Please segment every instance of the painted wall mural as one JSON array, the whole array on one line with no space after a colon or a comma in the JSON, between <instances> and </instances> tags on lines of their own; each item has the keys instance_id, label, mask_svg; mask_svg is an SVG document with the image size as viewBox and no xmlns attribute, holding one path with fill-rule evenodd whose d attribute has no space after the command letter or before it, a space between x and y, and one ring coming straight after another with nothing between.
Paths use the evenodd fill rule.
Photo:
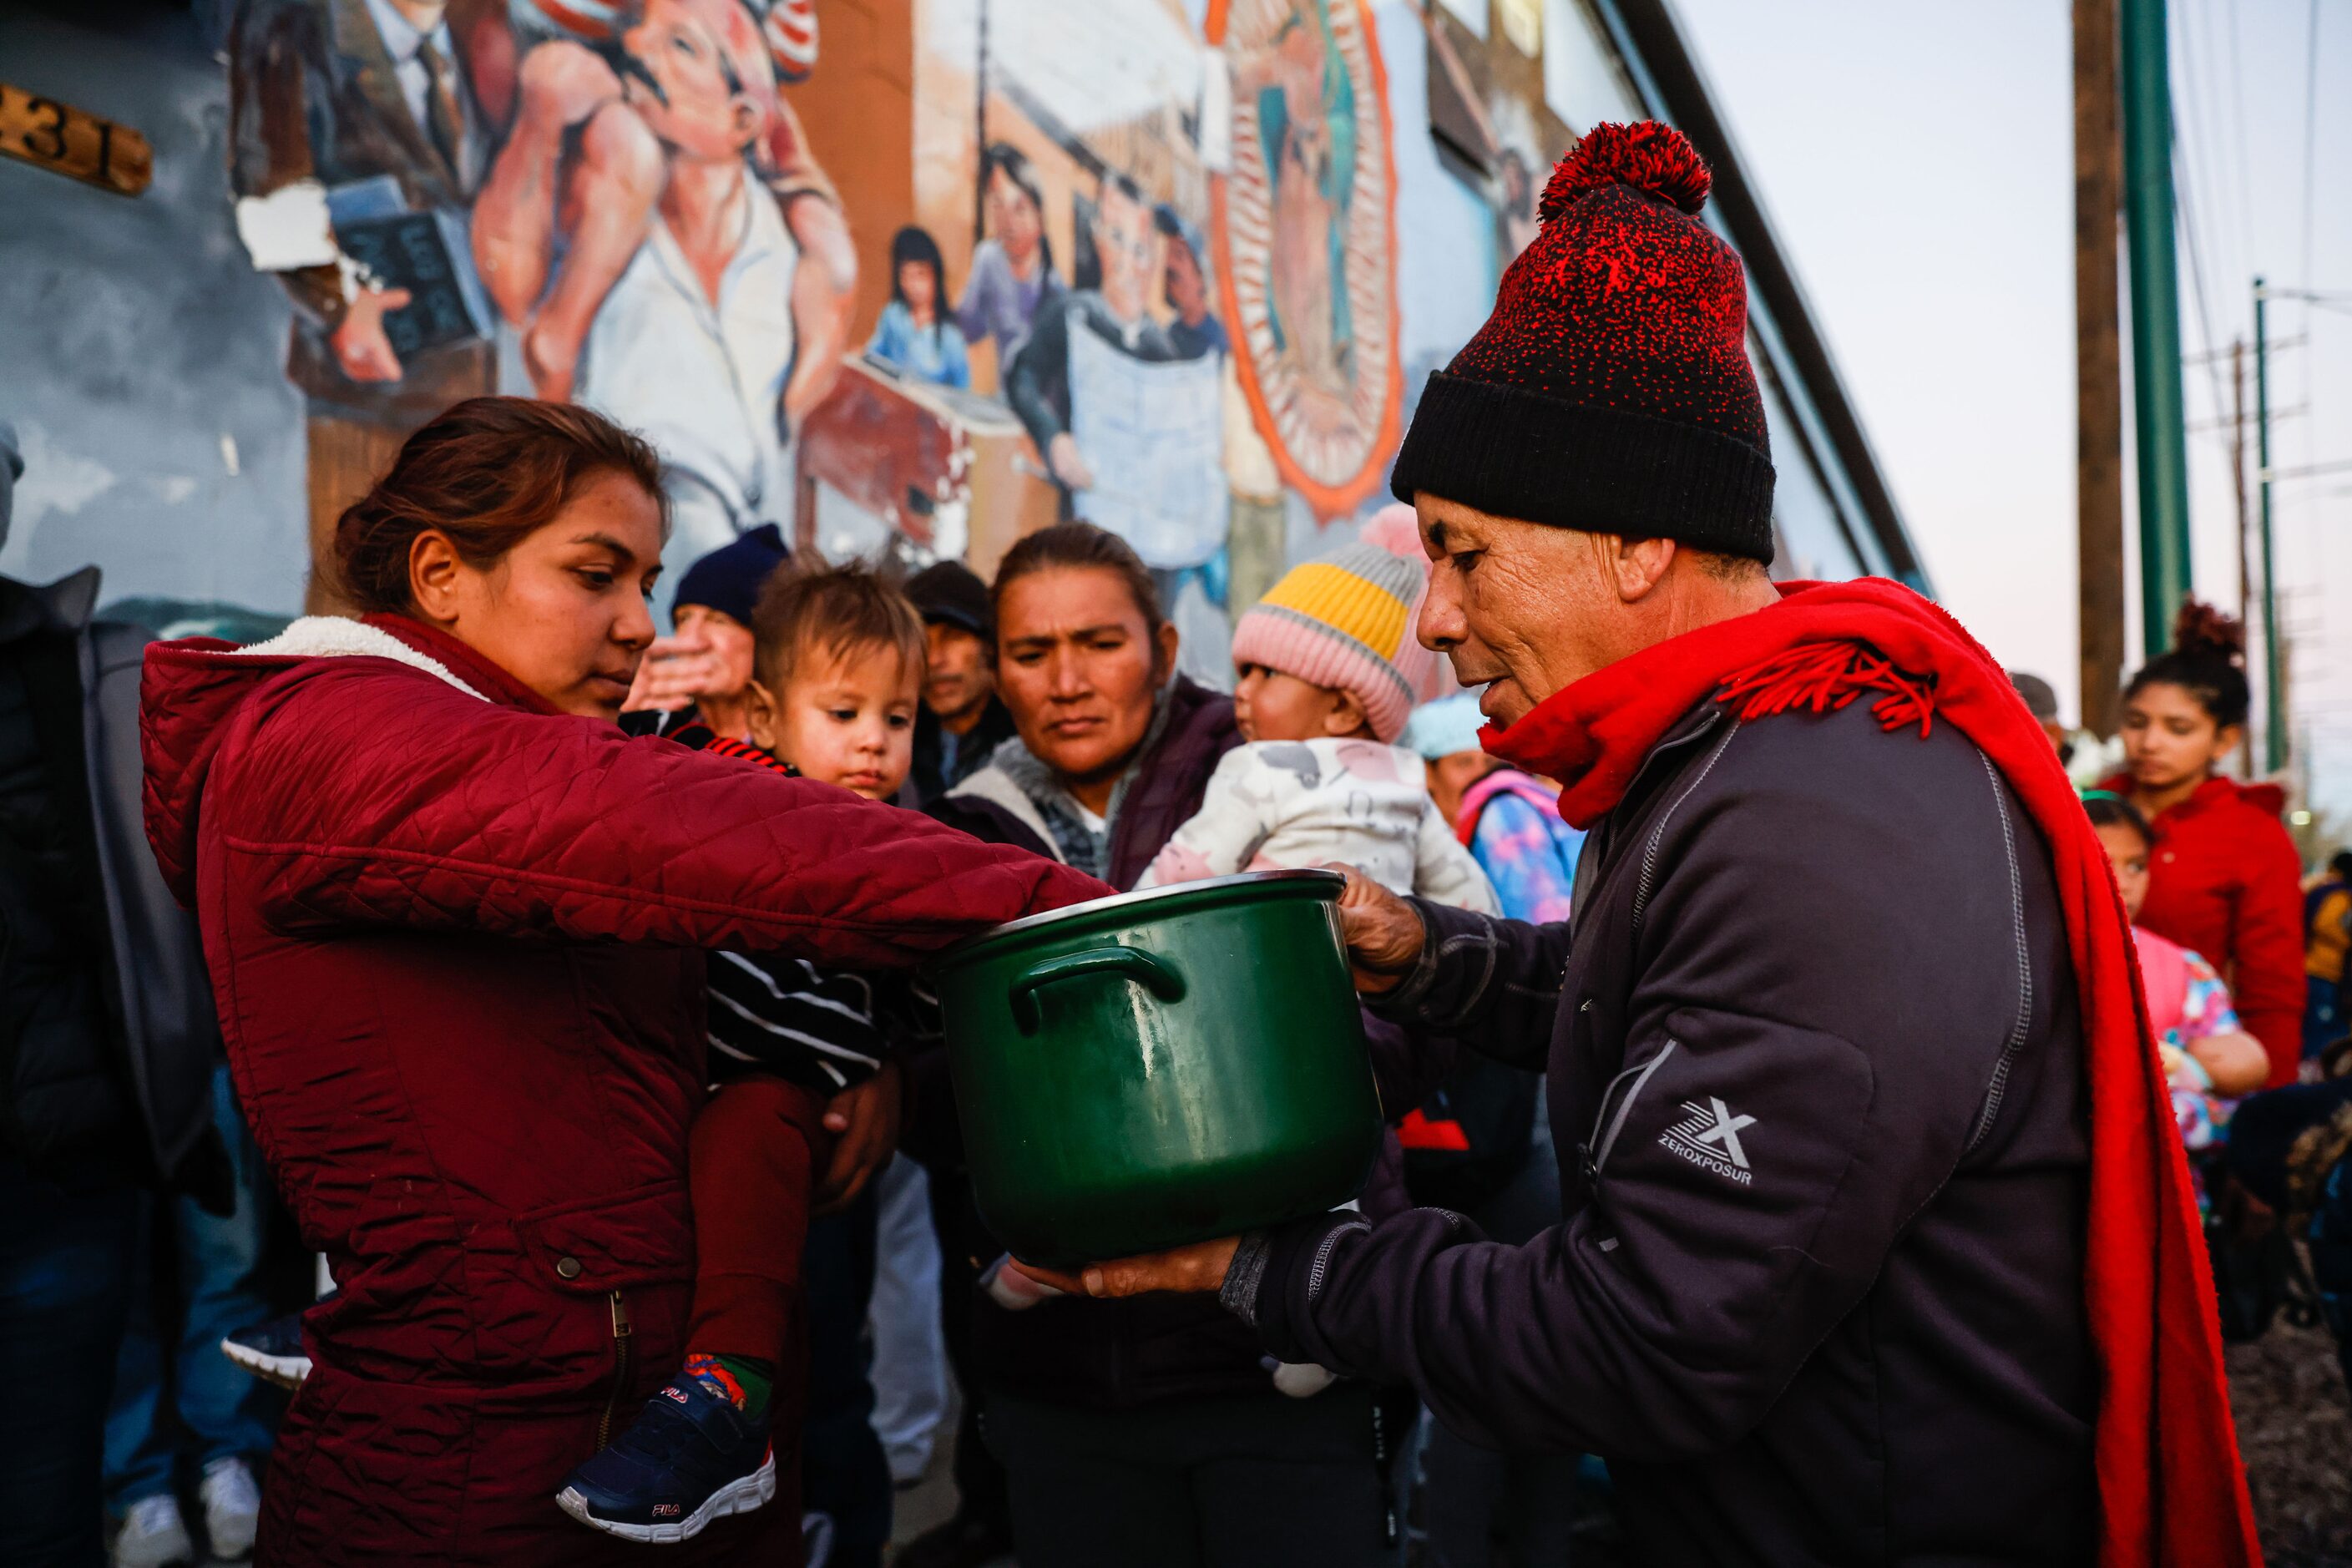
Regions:
<instances>
[{"instance_id":1,"label":"painted wall mural","mask_svg":"<svg viewBox=\"0 0 2352 1568\"><path fill-rule=\"evenodd\" d=\"M334 517L421 420L457 397L499 389L583 402L649 436L665 457L675 520L671 569L767 521L816 549L994 558L1020 532L1068 515L1125 536L1155 571L1205 674L1223 675L1223 618L1281 570L1284 488L1326 520L1348 515L1374 493L1397 437L1400 405L1391 132L1376 29L1360 0L1216 0L1199 24L1167 0L1110 0L1080 15L1037 1L920 0L906 18L923 47L914 97L970 100L971 113L921 118L907 156L970 170L967 184L893 232L883 275L861 277L852 230L877 221L820 158L793 92L824 72L816 0L242 0L229 51L234 187L256 263L278 273L295 307L288 373L305 395L313 549L324 549Z\"/></svg>"},{"instance_id":2,"label":"painted wall mural","mask_svg":"<svg viewBox=\"0 0 2352 1568\"><path fill-rule=\"evenodd\" d=\"M664 456L675 519L669 564L675 569L761 522L789 517L798 491L793 434L834 387L856 304L846 214L781 89L814 66L814 0L515 0L511 6L478 0L243 0L234 20L229 58L234 186L256 264L280 273L296 308L288 370L307 398L313 552L324 548L334 518L422 420L457 398L498 390L593 405L651 438Z\"/></svg>"},{"instance_id":3,"label":"painted wall mural","mask_svg":"<svg viewBox=\"0 0 2352 1568\"><path fill-rule=\"evenodd\" d=\"M1369 16L1358 0L1217 0L1207 18L1208 41L1222 47L1232 72L1230 168L1210 184L1213 220L1225 308L1240 329L1242 382L1260 432L1269 443L1284 479L1305 494L1320 516L1345 514L1373 492L1396 439L1402 396L1394 247L1395 188L1385 73Z\"/></svg>"},{"instance_id":4,"label":"painted wall mural","mask_svg":"<svg viewBox=\"0 0 2352 1568\"><path fill-rule=\"evenodd\" d=\"M1521 79L1454 58L1468 35L1412 0L219 0L142 32L93 28L63 5L0 13L12 83L152 136L155 188L133 202L0 161L0 194L26 216L0 237L21 289L0 305L0 350L44 395L0 395L42 472L28 476L6 568L40 577L94 557L151 618L326 607L329 593L310 571L338 518L423 421L457 399L491 391L579 400L646 433L663 453L677 521L667 574L744 530L775 521L805 551L964 558L985 573L1021 533L1073 516L1121 532L1154 569L1198 675L1228 681L1228 622L1295 560L1334 544L1382 500L1412 381L1449 355L1482 316L1530 183L1495 160L1468 170L1444 159L1439 77L1499 114ZM147 373L154 342L186 341L166 375ZM1559 128L1544 124L1521 159L1545 158Z\"/></svg>"}]
</instances>

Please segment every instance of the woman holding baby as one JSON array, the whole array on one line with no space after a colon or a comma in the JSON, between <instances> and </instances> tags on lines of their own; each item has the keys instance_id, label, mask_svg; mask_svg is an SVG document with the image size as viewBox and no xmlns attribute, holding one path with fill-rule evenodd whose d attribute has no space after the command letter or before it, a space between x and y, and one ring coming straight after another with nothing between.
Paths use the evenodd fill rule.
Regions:
<instances>
[{"instance_id":1,"label":"woman holding baby","mask_svg":"<svg viewBox=\"0 0 2352 1568\"><path fill-rule=\"evenodd\" d=\"M1085 868L1122 889L1265 865L1381 860L1409 890L1490 909L1485 880L1430 808L1418 758L1395 747L1423 655L1408 632L1425 567L1372 542L1296 570L1237 629L1238 702L1174 674L1177 639L1140 560L1113 534L1075 523L1029 535L1002 563L994 587L1000 689L1018 734L930 810L943 822ZM1169 1296L1113 1301L1041 1295L999 1258L958 1180L944 1073L925 1074L914 1137L933 1171L949 1273L950 1338L961 1377L985 1401L979 1433L1003 1466L1003 1480L978 1464L971 1425L958 1453L968 1563L1007 1521L989 1519L992 1483L1008 1487L1010 1528L1025 1568L1097 1563L1368 1564L1382 1559L1393 1524L1387 1471L1391 1442L1404 1428L1366 1383L1334 1383L1318 1368L1270 1365L1242 1322L1207 1299ZM1368 1209L1403 1205L1392 1173L1364 1198Z\"/></svg>"}]
</instances>

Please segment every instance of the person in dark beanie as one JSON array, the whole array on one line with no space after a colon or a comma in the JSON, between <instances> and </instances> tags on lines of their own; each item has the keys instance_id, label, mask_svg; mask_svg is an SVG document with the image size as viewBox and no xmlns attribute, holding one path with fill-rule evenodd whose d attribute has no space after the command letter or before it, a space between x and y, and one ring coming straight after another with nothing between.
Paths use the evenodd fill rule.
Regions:
<instances>
[{"instance_id":1,"label":"person in dark beanie","mask_svg":"<svg viewBox=\"0 0 2352 1568\"><path fill-rule=\"evenodd\" d=\"M1399 898L1352 874L1341 910L1350 961L1374 1012L1547 1075L1565 1217L1521 1246L1491 1241L1456 1214L1421 1208L1376 1223L1345 1213L1052 1279L1096 1296L1213 1289L1276 1359L1412 1384L1442 1423L1490 1447L1592 1450L1608 1459L1636 1558L1661 1565L1980 1563L2244 1564L2260 1561L2223 1384L2210 1282L2185 1163L2132 979L2132 943L2104 853L2045 737L1999 667L1942 611L1893 582L1774 584L1769 441L1748 355L1741 264L1700 216L1709 172L1678 132L1651 123L1596 126L1553 172L1537 238L1506 272L1490 321L1427 389L1393 473L1433 563L1417 630L1481 696L1486 749L1561 785L1560 814L1588 832L1570 925L1529 925Z\"/></svg>"},{"instance_id":2,"label":"person in dark beanie","mask_svg":"<svg viewBox=\"0 0 2352 1568\"><path fill-rule=\"evenodd\" d=\"M940 561L915 574L904 587L927 628L928 666L917 722L910 786L914 804L924 805L937 799L984 764L998 745L1015 732L1011 715L996 693L994 619L988 585L959 561Z\"/></svg>"},{"instance_id":3,"label":"person in dark beanie","mask_svg":"<svg viewBox=\"0 0 2352 1568\"><path fill-rule=\"evenodd\" d=\"M756 527L695 561L680 579L672 601L673 636L655 639L641 662L622 717L622 728L633 734L672 734L690 723L700 722L723 738L741 742L748 734L748 707L743 694L753 675L752 613L764 583L792 558L777 524Z\"/></svg>"}]
</instances>

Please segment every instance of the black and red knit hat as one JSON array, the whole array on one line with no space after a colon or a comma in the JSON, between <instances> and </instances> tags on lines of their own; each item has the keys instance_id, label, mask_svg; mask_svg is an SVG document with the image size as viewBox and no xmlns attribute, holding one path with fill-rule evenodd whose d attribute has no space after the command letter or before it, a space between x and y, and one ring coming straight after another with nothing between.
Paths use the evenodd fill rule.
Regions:
<instances>
[{"instance_id":1,"label":"black and red knit hat","mask_svg":"<svg viewBox=\"0 0 2352 1568\"><path fill-rule=\"evenodd\" d=\"M1408 503L1423 491L1496 515L1630 537L1665 537L1701 549L1771 561L1773 472L1764 411L1745 344L1746 297L1743 268L1728 246L1696 217L1710 190L1710 172L1682 133L1656 122L1596 125L1558 164L1540 200L1541 232L1505 272L1491 318L1445 370L1431 375L1393 470L1392 491Z\"/></svg>"}]
</instances>

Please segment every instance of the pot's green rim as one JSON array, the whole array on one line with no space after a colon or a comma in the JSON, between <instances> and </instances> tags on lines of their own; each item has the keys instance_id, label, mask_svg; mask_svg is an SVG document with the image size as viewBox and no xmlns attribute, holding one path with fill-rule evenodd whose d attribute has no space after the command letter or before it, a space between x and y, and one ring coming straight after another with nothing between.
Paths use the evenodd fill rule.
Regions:
<instances>
[{"instance_id":1,"label":"pot's green rim","mask_svg":"<svg viewBox=\"0 0 2352 1568\"><path fill-rule=\"evenodd\" d=\"M984 946L1013 935L1035 931L1058 922L1079 920L1109 910L1189 899L1267 883L1319 883L1318 895L1336 898L1345 885L1345 876L1338 871L1317 868L1277 868L1177 883L1100 898L1002 923L942 952L927 966L934 969L961 962Z\"/></svg>"}]
</instances>

